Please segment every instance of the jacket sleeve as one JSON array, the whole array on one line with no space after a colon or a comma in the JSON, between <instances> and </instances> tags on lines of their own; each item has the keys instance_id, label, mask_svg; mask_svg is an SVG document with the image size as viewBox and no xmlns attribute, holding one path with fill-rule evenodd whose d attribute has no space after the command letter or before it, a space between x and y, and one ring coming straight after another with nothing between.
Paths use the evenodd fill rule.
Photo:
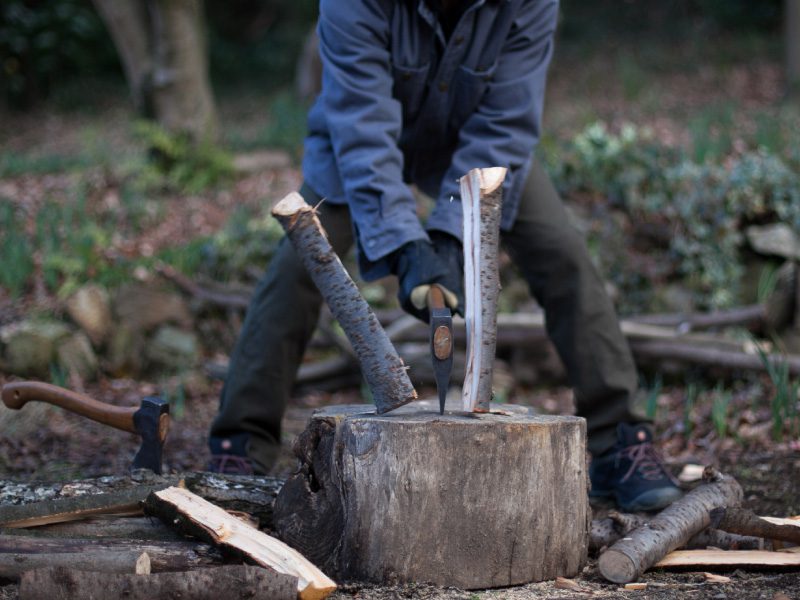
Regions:
<instances>
[{"instance_id":1,"label":"jacket sleeve","mask_svg":"<svg viewBox=\"0 0 800 600\"><path fill-rule=\"evenodd\" d=\"M463 220L461 202L453 201L460 198L459 179L472 168L501 166L509 168L509 172L504 187L504 194L518 193L524 183L533 151L539 140L547 70L553 51L553 38L557 20L558 4L557 0L525 0L522 5L499 55L494 71L477 108L469 117L460 131L457 148L440 186L440 192L429 222L429 228L446 230L460 239L463 231L447 230Z\"/></svg>"},{"instance_id":2,"label":"jacket sleeve","mask_svg":"<svg viewBox=\"0 0 800 600\"><path fill-rule=\"evenodd\" d=\"M390 12L393 0L321 0L318 29L323 70L323 88L321 98L335 158L355 227L364 278L371 278L386 274L385 266L369 275L370 263L377 262L406 242L428 238L417 216L415 200L410 189L403 181L403 156L398 144L402 121L401 105L392 95L393 80L391 70L389 43Z\"/></svg>"}]
</instances>

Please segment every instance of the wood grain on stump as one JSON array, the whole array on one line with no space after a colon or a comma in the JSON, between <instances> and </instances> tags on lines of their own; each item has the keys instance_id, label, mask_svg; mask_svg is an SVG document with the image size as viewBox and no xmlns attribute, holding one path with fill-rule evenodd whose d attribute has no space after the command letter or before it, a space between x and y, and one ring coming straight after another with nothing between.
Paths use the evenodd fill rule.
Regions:
<instances>
[{"instance_id":1,"label":"wood grain on stump","mask_svg":"<svg viewBox=\"0 0 800 600\"><path fill-rule=\"evenodd\" d=\"M426 582L469 589L514 585L578 574L587 554L589 516L585 447L585 420L575 417L520 414L512 410L488 414L449 412L442 416L422 403L414 403L387 415L375 415L375 409L367 405L329 407L318 411L294 445L301 469L287 480L276 501L273 521L280 536L330 575L343 580Z\"/></svg>"}]
</instances>

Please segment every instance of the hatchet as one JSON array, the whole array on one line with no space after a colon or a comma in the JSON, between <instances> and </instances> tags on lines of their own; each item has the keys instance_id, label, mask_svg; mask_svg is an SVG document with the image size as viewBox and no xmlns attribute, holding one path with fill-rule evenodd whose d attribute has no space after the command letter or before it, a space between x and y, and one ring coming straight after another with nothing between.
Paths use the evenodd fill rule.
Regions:
<instances>
[{"instance_id":1,"label":"hatchet","mask_svg":"<svg viewBox=\"0 0 800 600\"><path fill-rule=\"evenodd\" d=\"M131 469L147 468L157 474L161 474L162 454L163 445L169 428L169 403L158 397L144 397L139 408L114 406L96 400L88 396L53 385L39 382L14 382L2 386L2 401L8 408L20 410L28 401L40 401L55 405L103 424L125 431L140 435L143 441L132 463Z\"/></svg>"}]
</instances>

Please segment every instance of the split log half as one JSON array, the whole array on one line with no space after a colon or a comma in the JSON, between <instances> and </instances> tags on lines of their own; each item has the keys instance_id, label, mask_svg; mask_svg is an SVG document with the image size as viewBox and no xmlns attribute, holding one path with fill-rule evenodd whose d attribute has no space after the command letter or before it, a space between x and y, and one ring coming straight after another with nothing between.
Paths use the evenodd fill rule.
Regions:
<instances>
[{"instance_id":1,"label":"split log half","mask_svg":"<svg viewBox=\"0 0 800 600\"><path fill-rule=\"evenodd\" d=\"M713 526L726 531L738 534L756 536L767 539L785 541L800 545L800 520L775 518L771 517L760 517L754 514L751 510L739 508L729 508L723 507L711 511L710 518Z\"/></svg>"},{"instance_id":2,"label":"split log half","mask_svg":"<svg viewBox=\"0 0 800 600\"><path fill-rule=\"evenodd\" d=\"M335 577L348 580L420 582L471 589L507 586L577 575L585 562L590 512L588 502L585 456L585 420L576 417L523 415L506 409L503 413L447 413L442 417L423 401L408 405L388 415L378 415L367 405L333 406L317 411L294 445L300 463L299 472L289 478L277 498L274 513L275 528L279 536Z\"/></svg>"},{"instance_id":3,"label":"split log half","mask_svg":"<svg viewBox=\"0 0 800 600\"><path fill-rule=\"evenodd\" d=\"M345 332L359 360L362 372L371 391L379 413L387 412L415 399L417 395L409 379L404 365L377 318L361 294L328 241L314 210L298 193L291 193L274 206L272 214L280 222L293 246L335 317Z\"/></svg>"},{"instance_id":4,"label":"split log half","mask_svg":"<svg viewBox=\"0 0 800 600\"><path fill-rule=\"evenodd\" d=\"M300 600L316 600L324 598L336 588L336 584L299 553L280 541L244 523L213 504L182 488L174 487L152 493L145 502L145 509L147 513L160 518L183 532L213 544L227 552L257 564L298 578L297 587Z\"/></svg>"},{"instance_id":5,"label":"split log half","mask_svg":"<svg viewBox=\"0 0 800 600\"><path fill-rule=\"evenodd\" d=\"M492 394L492 369L495 357L497 329L497 305L500 289L498 258L499 234L502 200L502 186L507 169L499 167L472 170L460 180L461 193L464 219L463 225L464 270L465 280L465 317L467 332L467 362L463 393L464 410L472 412L488 412Z\"/></svg>"},{"instance_id":6,"label":"split log half","mask_svg":"<svg viewBox=\"0 0 800 600\"><path fill-rule=\"evenodd\" d=\"M159 486L137 486L131 488L107 493L56 499L21 505L0 506L0 527L11 528L23 528L79 520L98 515L142 515L140 503Z\"/></svg>"},{"instance_id":7,"label":"split log half","mask_svg":"<svg viewBox=\"0 0 800 600\"><path fill-rule=\"evenodd\" d=\"M732 551L712 550L683 550L670 553L657 562L654 566L660 568L715 567L800 567L800 554L796 553L752 550L736 550Z\"/></svg>"},{"instance_id":8,"label":"split log half","mask_svg":"<svg viewBox=\"0 0 800 600\"><path fill-rule=\"evenodd\" d=\"M704 476L705 482L659 513L645 525L634 530L600 556L598 564L601 573L607 580L621 584L633 581L668 553L684 545L695 535L710 525L709 510L720 507L731 507L740 505L743 494L741 487L732 477L722 474L708 467Z\"/></svg>"},{"instance_id":9,"label":"split log half","mask_svg":"<svg viewBox=\"0 0 800 600\"><path fill-rule=\"evenodd\" d=\"M97 600L151 600L159 598L185 598L195 600L217 600L221 598L228 600L249 600L253 598L268 598L272 600L294 600L296 596L296 577L257 567L241 565L232 565L187 572L140 575L103 573L90 571L79 571L63 567L43 568L25 572L21 577L19 593L24 600L72 600L78 598Z\"/></svg>"},{"instance_id":10,"label":"split log half","mask_svg":"<svg viewBox=\"0 0 800 600\"><path fill-rule=\"evenodd\" d=\"M209 545L189 542L163 542L149 541L47 538L12 535L0 535L0 578L16 580L23 572L33 569L60 566L78 570L88 570L113 573L135 573L137 559L145 552L150 558L151 568L153 572L184 571L221 564L221 555Z\"/></svg>"}]
</instances>

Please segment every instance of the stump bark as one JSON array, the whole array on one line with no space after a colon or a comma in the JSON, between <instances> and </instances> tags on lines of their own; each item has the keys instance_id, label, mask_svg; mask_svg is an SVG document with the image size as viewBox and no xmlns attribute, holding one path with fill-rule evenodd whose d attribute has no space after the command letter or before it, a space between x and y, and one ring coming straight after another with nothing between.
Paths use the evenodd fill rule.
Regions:
<instances>
[{"instance_id":1,"label":"stump bark","mask_svg":"<svg viewBox=\"0 0 800 600\"><path fill-rule=\"evenodd\" d=\"M413 403L387 415L376 415L374 408L368 405L328 407L317 412L294 446L301 465L297 473L289 478L276 499L273 524L280 537L334 578L346 580L421 582L471 589L516 585L578 574L587 555L590 512L588 504L584 420L576 417L528 415L509 410L492 413L449 412L442 416L423 403Z\"/></svg>"}]
</instances>

